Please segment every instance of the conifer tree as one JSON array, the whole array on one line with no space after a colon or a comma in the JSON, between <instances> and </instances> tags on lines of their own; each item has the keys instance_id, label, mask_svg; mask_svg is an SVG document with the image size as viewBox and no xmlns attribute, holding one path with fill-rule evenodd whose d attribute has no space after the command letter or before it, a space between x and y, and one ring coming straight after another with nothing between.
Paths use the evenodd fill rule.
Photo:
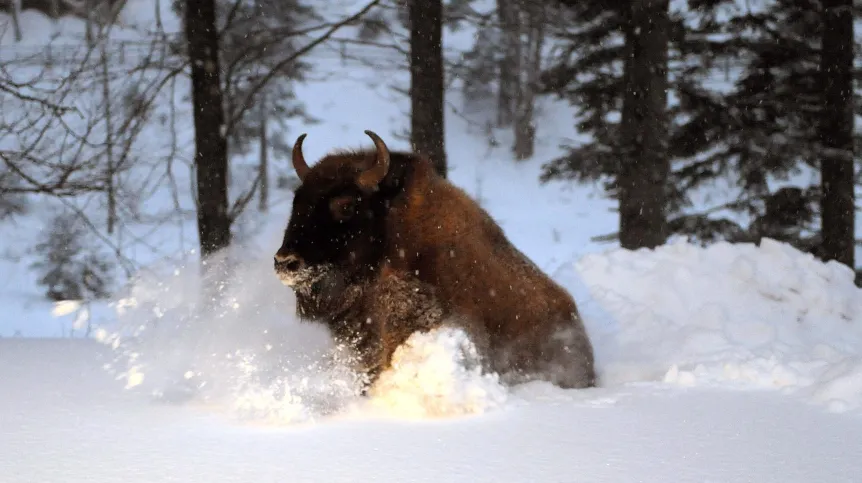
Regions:
<instances>
[{"instance_id":1,"label":"conifer tree","mask_svg":"<svg viewBox=\"0 0 862 483\"><path fill-rule=\"evenodd\" d=\"M822 147L820 172L821 176L821 229L822 239L821 254L824 259L836 260L853 268L855 251L855 200L853 132L854 128L853 68L854 50L854 32L851 0L822 0L823 27L820 69L821 81L824 91L819 135Z\"/></svg>"},{"instance_id":2,"label":"conifer tree","mask_svg":"<svg viewBox=\"0 0 862 483\"><path fill-rule=\"evenodd\" d=\"M821 192L817 175L823 155L821 147L824 83L820 72L823 17L818 1L775 0L759 10L723 10L736 13L719 21L716 8L733 3L721 0L688 1L689 12L672 14L669 42L670 97L668 154L672 165L667 187L668 233L685 235L705 243L720 239L758 242L763 236L786 241L820 255L822 242L818 217ZM547 163L542 179L569 178L581 180L603 180L610 196L617 196L622 142L619 122L624 91L622 53L624 44L619 33L625 24L619 10L602 1L568 1L572 25L567 39L570 46L545 73L546 89L570 100L578 109L577 131L590 135L590 142L571 147L565 156ZM711 199L704 205L703 193L717 194L716 185L726 186L723 200ZM853 105L856 115L862 114L856 89ZM851 145L860 146L860 138L857 132ZM856 6L852 16L859 16L860 6ZM697 207L692 199L701 197Z\"/></svg>"}]
</instances>

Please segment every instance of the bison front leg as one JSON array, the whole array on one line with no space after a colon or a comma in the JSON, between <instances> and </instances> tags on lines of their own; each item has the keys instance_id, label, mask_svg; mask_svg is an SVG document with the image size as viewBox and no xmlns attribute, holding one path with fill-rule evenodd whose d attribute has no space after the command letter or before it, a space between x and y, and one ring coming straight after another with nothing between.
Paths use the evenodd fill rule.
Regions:
<instances>
[{"instance_id":1,"label":"bison front leg","mask_svg":"<svg viewBox=\"0 0 862 483\"><path fill-rule=\"evenodd\" d=\"M365 380L360 390L361 396L366 396L369 390L377 381L382 373L388 365L384 359L382 350L376 349L366 353L367 355L361 363L360 371L365 376Z\"/></svg>"},{"instance_id":2,"label":"bison front leg","mask_svg":"<svg viewBox=\"0 0 862 483\"><path fill-rule=\"evenodd\" d=\"M370 388L376 382L380 375L388 365L388 360L383 341L380 336L378 331L372 330L360 337L355 346L356 359L354 367L356 371L364 376L365 380L360 391L361 395L365 396Z\"/></svg>"},{"instance_id":3,"label":"bison front leg","mask_svg":"<svg viewBox=\"0 0 862 483\"><path fill-rule=\"evenodd\" d=\"M394 353L399 346L404 343L410 333L388 330L388 325L384 322L374 334L368 334L358 352L360 354L362 369L367 379L367 383L360 392L366 396L368 389L376 383L383 371L387 370L391 365Z\"/></svg>"}]
</instances>

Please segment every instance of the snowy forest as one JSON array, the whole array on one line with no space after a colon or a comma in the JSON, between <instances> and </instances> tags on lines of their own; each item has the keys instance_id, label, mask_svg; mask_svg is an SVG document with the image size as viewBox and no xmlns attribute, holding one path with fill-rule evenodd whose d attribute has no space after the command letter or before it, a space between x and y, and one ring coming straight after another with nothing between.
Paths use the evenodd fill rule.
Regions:
<instances>
[{"instance_id":1,"label":"snowy forest","mask_svg":"<svg viewBox=\"0 0 862 483\"><path fill-rule=\"evenodd\" d=\"M79 298L82 289L98 296L107 292L113 264L134 265L119 244L126 232L196 215L200 249L204 255L228 246L244 210L267 211L271 190L289 186L291 175L285 164L299 125L316 122L304 105L317 100L296 98L295 86L330 72L315 72L311 56L317 51L342 60L342 65L397 62L409 79L392 90L409 98L409 122L399 131L413 150L430 155L444 175L448 156L458 155L444 143L445 106L448 102L493 144L503 132L514 161L533 159L543 124L569 124L572 139L560 155L543 160L542 180L560 179L599 184L618 205L619 229L596 235L627 248L656 247L677 234L701 242L758 242L764 237L785 241L806 252L856 268L855 187L859 184L856 119L860 104L853 19L859 15L851 2L769 2L737 9L733 1L649 2L647 7L607 6L602 2L421 2L411 7L404 2L370 2L345 17L329 22L308 2L173 2L169 8L182 17L181 33L165 29L159 0L152 4L154 24L141 31L118 20L127 1L11 1L3 55L4 137L0 192L3 218L23 215L30 204L59 204L65 207L44 243L74 246L75 230L99 237L101 247L67 270L61 260L38 260L42 271L53 271L46 288L55 299ZM65 36L38 46L49 32L22 30L22 19L38 15L57 23L83 19L82 47ZM560 98L574 106L572 119L541 118L535 105L542 97ZM153 124L173 141L162 156L148 156ZM175 209L144 214L149 197L168 191ZM442 49L443 29L471 39L464 49ZM194 168L193 191L176 184L178 164ZM195 147L192 155L184 144L193 125ZM90 288L82 287L83 272L92 274ZM129 233L127 239L147 243L144 235ZM191 125L177 110L193 112ZM182 206L186 195L195 199L193 206ZM164 98L186 101L166 106Z\"/></svg>"},{"instance_id":2,"label":"snowy forest","mask_svg":"<svg viewBox=\"0 0 862 483\"><path fill-rule=\"evenodd\" d=\"M736 9L733 1L648 2L646 7L608 7L602 2L423 2L411 7L404 2L371 2L337 21L326 21L310 2L213 2L200 5L174 1L169 8L182 18L181 32L167 31L160 16L160 1L153 3L154 24L143 30L128 27L120 17L127 1L11 1L3 62L3 162L0 187L4 218L23 215L30 204L59 204L65 207L45 244L66 243L76 230L100 237L103 255L89 254L67 271L55 250L37 265L50 272L47 290L55 299L78 298L82 289L98 296L107 293L113 265L135 266L119 244L125 232L190 216L195 211L201 253L206 254L228 246L245 209L267 211L271 190L289 186L291 174L284 164L299 125L315 121L295 93L297 83L314 83L313 56L316 50L347 63L378 64L397 60L408 80L391 89L409 98L409 122L399 131L413 150L430 155L445 176L448 150L443 139L447 102L494 145L502 132L515 161L533 159L543 124L569 123L572 141L560 155L544 160L540 179L602 184L607 197L618 202L619 228L612 233L594 234L627 248L656 247L677 234L701 242L757 242L765 237L787 242L804 251L856 268L855 191L859 181L856 117L859 113L858 54L852 21L859 13L851 2L765 2ZM55 22L83 19L82 47L61 36L42 47L25 36L44 38L47 32L23 32L20 17L43 15ZM571 119L536 117L538 98L562 98L575 108ZM164 131L173 141L164 156L143 156L154 124ZM442 31L471 31L466 48L443 51ZM149 196L169 191L176 209L144 214ZM194 167L193 191L175 184L180 163ZM193 125L195 147L192 155L180 142ZM164 98L181 98L187 105L164 106ZM193 111L191 127L175 110ZM188 209L179 200L187 195L196 201ZM84 271L92 275L89 289L82 286ZM146 243L145 237L131 232L127 238Z\"/></svg>"},{"instance_id":3,"label":"snowy forest","mask_svg":"<svg viewBox=\"0 0 862 483\"><path fill-rule=\"evenodd\" d=\"M12 439L0 438L0 469L8 466L13 481L166 481L250 481L286 475L300 480L573 481L854 481L860 467L862 412L862 234L856 202L862 187L862 3L846 0L112 0L8 0L0 3L0 317L0 415L12 414ZM443 329L414 334L397 348L369 395L359 391L353 371L338 362L343 346L323 327L301 321L298 296L277 269L304 179L295 157L298 137L309 166L331 153L379 147L364 132L376 131L392 152L414 153L490 215L516 251L573 300L595 352L596 387L574 389L533 382L511 387L471 362L482 352L468 333ZM108 449L110 461L70 477L62 465L85 459L112 437L127 441L129 450ZM260 427L298 424L332 425L330 433L261 433ZM188 461L183 469L149 466L135 452ZM45 444L57 462L8 456L39 451ZM64 418L77 410L91 432L78 447L82 429ZM416 426L403 420L444 419L443 426ZM322 452L340 451L344 461L332 466ZM484 470L482 460L500 462L500 469ZM373 440L374 454L356 444ZM553 463L538 471L536 457Z\"/></svg>"}]
</instances>

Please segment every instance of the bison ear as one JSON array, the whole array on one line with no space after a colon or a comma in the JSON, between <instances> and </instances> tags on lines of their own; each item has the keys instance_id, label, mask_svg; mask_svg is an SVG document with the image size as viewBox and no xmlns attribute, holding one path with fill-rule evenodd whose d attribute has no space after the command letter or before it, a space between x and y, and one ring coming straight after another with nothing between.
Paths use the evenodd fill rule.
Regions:
<instances>
[{"instance_id":1,"label":"bison ear","mask_svg":"<svg viewBox=\"0 0 862 483\"><path fill-rule=\"evenodd\" d=\"M360 174L357 180L357 185L364 191L375 191L386 175L389 169L390 161L390 154L386 145L378 135L370 130L364 132L373 140L376 150L376 155L375 160L371 167Z\"/></svg>"}]
</instances>

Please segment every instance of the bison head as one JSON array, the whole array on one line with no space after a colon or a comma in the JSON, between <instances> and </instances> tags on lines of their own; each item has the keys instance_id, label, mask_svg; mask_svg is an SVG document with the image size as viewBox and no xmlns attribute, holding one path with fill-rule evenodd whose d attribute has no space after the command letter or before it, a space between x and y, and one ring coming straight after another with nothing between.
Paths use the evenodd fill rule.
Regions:
<instances>
[{"instance_id":1,"label":"bison head","mask_svg":"<svg viewBox=\"0 0 862 483\"><path fill-rule=\"evenodd\" d=\"M347 286L361 283L370 277L382 258L385 229L385 216L392 193L383 182L390 170L390 153L384 142L373 132L365 131L375 144L376 152L329 155L312 168L308 166L302 153L302 143L306 135L299 136L293 148L292 163L302 184L295 191L291 215L281 246L275 255L274 268L280 280L296 292L301 311L306 312L303 308L330 306L324 299L337 299Z\"/></svg>"}]
</instances>

